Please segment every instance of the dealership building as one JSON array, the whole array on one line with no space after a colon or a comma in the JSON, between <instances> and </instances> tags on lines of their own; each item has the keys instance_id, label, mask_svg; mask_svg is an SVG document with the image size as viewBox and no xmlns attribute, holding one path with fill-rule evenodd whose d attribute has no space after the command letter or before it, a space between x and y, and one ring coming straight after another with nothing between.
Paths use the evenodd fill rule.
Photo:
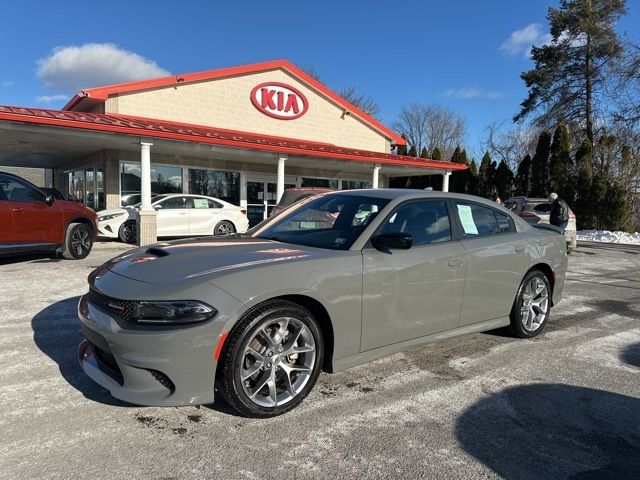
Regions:
<instances>
[{"instance_id":1,"label":"dealership building","mask_svg":"<svg viewBox=\"0 0 640 480\"><path fill-rule=\"evenodd\" d=\"M47 185L76 197L95 210L119 207L123 196L142 193L140 242L144 244L156 241L155 214L150 202L151 195L166 193L193 193L213 196L246 208L252 225L265 218L287 188L312 186L339 189L388 187L390 177L441 174L443 190L447 190L451 172L466 169L464 165L403 156L393 153L395 147L404 144L404 139L286 60L268 62L87 89L76 94L61 111L0 105L0 165L47 169Z\"/></svg>"}]
</instances>

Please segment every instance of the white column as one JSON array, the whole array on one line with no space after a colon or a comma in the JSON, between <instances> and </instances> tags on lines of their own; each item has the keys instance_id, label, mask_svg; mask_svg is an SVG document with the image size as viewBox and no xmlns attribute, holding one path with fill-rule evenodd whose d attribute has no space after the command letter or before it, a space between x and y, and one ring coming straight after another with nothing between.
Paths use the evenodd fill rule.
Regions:
<instances>
[{"instance_id":1,"label":"white column","mask_svg":"<svg viewBox=\"0 0 640 480\"><path fill-rule=\"evenodd\" d=\"M141 148L141 211L149 211L153 210L151 203L151 189L150 166L150 149L152 142L140 142Z\"/></svg>"},{"instance_id":2,"label":"white column","mask_svg":"<svg viewBox=\"0 0 640 480\"><path fill-rule=\"evenodd\" d=\"M448 192L449 190L449 176L451 175L451 171L446 171L442 174L443 176L443 182L442 191L444 192Z\"/></svg>"},{"instance_id":3,"label":"white column","mask_svg":"<svg viewBox=\"0 0 640 480\"><path fill-rule=\"evenodd\" d=\"M284 192L285 178L285 163L288 157L286 154L279 154L278 158L277 175L277 186L276 193L277 195L276 202L279 202Z\"/></svg>"},{"instance_id":4,"label":"white column","mask_svg":"<svg viewBox=\"0 0 640 480\"><path fill-rule=\"evenodd\" d=\"M372 188L376 189L379 188L379 174L381 167L382 166L376 165L373 170L372 184Z\"/></svg>"}]
</instances>

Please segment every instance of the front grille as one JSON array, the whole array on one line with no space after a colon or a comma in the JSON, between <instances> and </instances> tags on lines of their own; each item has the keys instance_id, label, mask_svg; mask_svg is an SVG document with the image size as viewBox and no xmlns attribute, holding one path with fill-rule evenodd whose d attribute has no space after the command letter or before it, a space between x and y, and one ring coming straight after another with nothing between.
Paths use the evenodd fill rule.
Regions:
<instances>
[{"instance_id":1,"label":"front grille","mask_svg":"<svg viewBox=\"0 0 640 480\"><path fill-rule=\"evenodd\" d=\"M103 294L91 288L89 292L89 296L88 298L89 302L101 309L118 316L127 322L131 322L133 317L135 305L135 301L117 299Z\"/></svg>"}]
</instances>

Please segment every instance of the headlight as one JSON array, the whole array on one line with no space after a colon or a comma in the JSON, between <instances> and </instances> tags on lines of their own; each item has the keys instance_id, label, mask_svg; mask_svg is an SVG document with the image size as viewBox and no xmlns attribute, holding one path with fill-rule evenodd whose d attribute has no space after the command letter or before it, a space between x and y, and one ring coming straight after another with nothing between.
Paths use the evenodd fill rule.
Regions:
<instances>
[{"instance_id":1,"label":"headlight","mask_svg":"<svg viewBox=\"0 0 640 480\"><path fill-rule=\"evenodd\" d=\"M204 303L196 301L139 301L134 303L130 318L134 322L145 324L188 324L202 322L214 317L217 313L216 309Z\"/></svg>"},{"instance_id":2,"label":"headlight","mask_svg":"<svg viewBox=\"0 0 640 480\"><path fill-rule=\"evenodd\" d=\"M98 221L107 221L121 216L125 214L123 213L115 213L117 214L112 214L100 216L98 217Z\"/></svg>"}]
</instances>

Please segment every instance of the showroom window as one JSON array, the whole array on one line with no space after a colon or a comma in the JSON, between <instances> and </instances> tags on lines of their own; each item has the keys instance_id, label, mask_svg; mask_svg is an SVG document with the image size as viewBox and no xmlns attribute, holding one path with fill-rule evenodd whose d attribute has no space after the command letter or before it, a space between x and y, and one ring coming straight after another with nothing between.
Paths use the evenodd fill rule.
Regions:
<instances>
[{"instance_id":1,"label":"showroom window","mask_svg":"<svg viewBox=\"0 0 640 480\"><path fill-rule=\"evenodd\" d=\"M329 179L311 178L304 178L303 176L301 184L302 187L308 187L327 188L338 189L338 180Z\"/></svg>"},{"instance_id":2,"label":"showroom window","mask_svg":"<svg viewBox=\"0 0 640 480\"><path fill-rule=\"evenodd\" d=\"M240 205L240 174L237 172L231 172L208 170L203 170L189 169L189 193L209 196L217 198L236 205Z\"/></svg>"},{"instance_id":3,"label":"showroom window","mask_svg":"<svg viewBox=\"0 0 640 480\"><path fill-rule=\"evenodd\" d=\"M342 183L342 189L344 190L361 189L365 189L372 188L372 183L369 181L347 180L343 180Z\"/></svg>"},{"instance_id":4,"label":"showroom window","mask_svg":"<svg viewBox=\"0 0 640 480\"><path fill-rule=\"evenodd\" d=\"M182 193L182 169L178 167L163 166L155 164L151 164L151 194L178 193ZM141 184L140 177L140 164L134 164L122 163L121 168L120 181L121 195L126 195L134 193L139 193Z\"/></svg>"}]
</instances>

